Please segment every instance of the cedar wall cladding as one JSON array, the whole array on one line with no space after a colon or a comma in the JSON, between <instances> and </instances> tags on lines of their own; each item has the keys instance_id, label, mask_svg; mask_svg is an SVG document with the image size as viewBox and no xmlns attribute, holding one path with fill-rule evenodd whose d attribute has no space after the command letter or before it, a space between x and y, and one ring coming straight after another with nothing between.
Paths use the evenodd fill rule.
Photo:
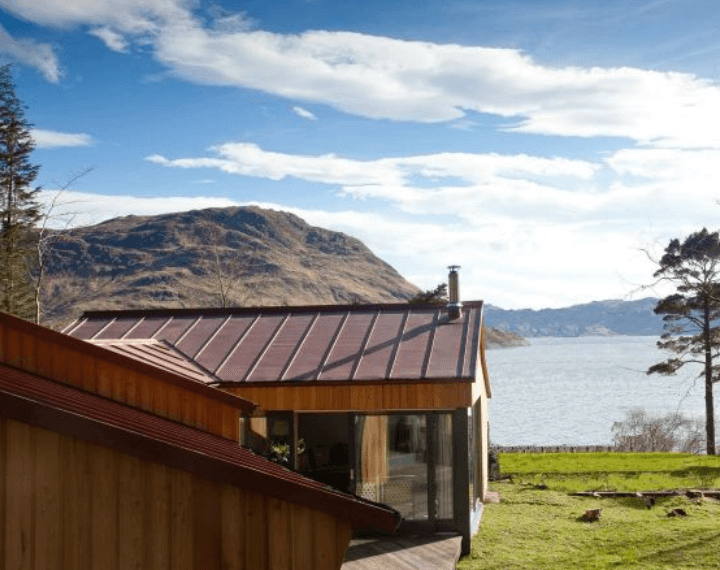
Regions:
<instances>
[{"instance_id":1,"label":"cedar wall cladding","mask_svg":"<svg viewBox=\"0 0 720 570\"><path fill-rule=\"evenodd\" d=\"M350 525L324 513L257 493L203 479L190 473L130 456L115 450L12 420L0 418L0 570L64 569L68 570L183 569L205 570L222 569L340 569L350 535Z\"/></svg>"},{"instance_id":2,"label":"cedar wall cladding","mask_svg":"<svg viewBox=\"0 0 720 570\"><path fill-rule=\"evenodd\" d=\"M140 409L233 440L238 441L238 409L242 408L243 402L212 390L198 382L178 377L152 366L41 327L36 326L0 312L0 362Z\"/></svg>"}]
</instances>

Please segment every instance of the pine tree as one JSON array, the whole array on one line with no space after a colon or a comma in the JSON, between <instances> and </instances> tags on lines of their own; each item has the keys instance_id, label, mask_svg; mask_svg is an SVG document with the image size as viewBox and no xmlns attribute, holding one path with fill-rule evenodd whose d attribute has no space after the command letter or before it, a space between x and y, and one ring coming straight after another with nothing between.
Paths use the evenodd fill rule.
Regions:
<instances>
[{"instance_id":1,"label":"pine tree","mask_svg":"<svg viewBox=\"0 0 720 570\"><path fill-rule=\"evenodd\" d=\"M418 293L410 299L408 300L408 304L420 304L441 305L445 305L448 300L447 283L441 283L434 289Z\"/></svg>"},{"instance_id":2,"label":"pine tree","mask_svg":"<svg viewBox=\"0 0 720 570\"><path fill-rule=\"evenodd\" d=\"M34 146L29 124L24 115L25 108L16 95L10 65L0 66L0 284L0 310L25 318L32 318L34 314L32 272L34 265L33 235L35 226L41 217L41 208L37 201L38 188L31 188L40 167L30 164L29 158Z\"/></svg>"},{"instance_id":3,"label":"pine tree","mask_svg":"<svg viewBox=\"0 0 720 570\"><path fill-rule=\"evenodd\" d=\"M687 237L683 243L673 238L659 262L659 268L654 274L656 278L667 281L675 285L677 292L659 301L654 312L664 317L665 331L657 345L663 350L674 354L666 360L650 367L647 374L657 373L671 376L686 364L695 363L702 365L700 377L704 379L706 412L706 437L707 455L716 454L713 387L718 380L720 353L720 237L718 232L711 233L704 229Z\"/></svg>"}]
</instances>

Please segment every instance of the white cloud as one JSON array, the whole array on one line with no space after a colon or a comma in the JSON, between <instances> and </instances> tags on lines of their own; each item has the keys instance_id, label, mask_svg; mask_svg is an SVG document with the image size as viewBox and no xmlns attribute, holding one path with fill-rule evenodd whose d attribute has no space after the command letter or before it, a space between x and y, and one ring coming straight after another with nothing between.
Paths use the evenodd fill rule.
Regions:
<instances>
[{"instance_id":1,"label":"white cloud","mask_svg":"<svg viewBox=\"0 0 720 570\"><path fill-rule=\"evenodd\" d=\"M301 107L297 106L293 106L292 109L293 112L300 117L308 120L315 121L317 120L317 117L311 112Z\"/></svg>"},{"instance_id":2,"label":"white cloud","mask_svg":"<svg viewBox=\"0 0 720 570\"><path fill-rule=\"evenodd\" d=\"M402 40L341 31L308 31L294 36L251 29L243 14L219 15L207 26L191 10L197 6L189 0L77 0L69 3L52 0L0 0L0 6L36 23L53 26L86 24L113 49L117 49L133 35L153 44L156 57L180 77L193 82L251 88L296 100L322 103L351 114L372 118L427 122L450 121L463 118L468 110L509 118L508 130L547 135L591 137L625 137L646 145L689 148L720 147L720 88L716 83L688 74L625 68L550 67L540 64L520 50Z\"/></svg>"},{"instance_id":3,"label":"white cloud","mask_svg":"<svg viewBox=\"0 0 720 570\"><path fill-rule=\"evenodd\" d=\"M694 147L720 146L720 88L715 84L688 74L656 72L629 68L553 68L541 65L519 50L413 42L346 32L311 31L291 36L258 31L221 35L195 25L191 28L163 29L156 42L157 57L185 79L205 83L249 87L291 98L325 103L348 113L369 117L426 122L448 121L463 117L467 109L514 119L515 124L507 129L529 133L585 137L602 136L625 137L647 144Z\"/></svg>"},{"instance_id":4,"label":"white cloud","mask_svg":"<svg viewBox=\"0 0 720 570\"><path fill-rule=\"evenodd\" d=\"M248 143L226 143L214 149L221 158L187 158L170 160L160 155L147 156L146 160L169 167L182 168L215 168L227 173L271 179L280 180L290 176L310 181L332 184L377 184L383 182L400 181L399 172L390 162L377 161L375 164L338 157L332 154L316 156L293 155L264 151L254 144Z\"/></svg>"},{"instance_id":5,"label":"white cloud","mask_svg":"<svg viewBox=\"0 0 720 570\"><path fill-rule=\"evenodd\" d=\"M93 144L93 139L90 135L82 133L68 133L39 129L33 129L31 133L37 148L45 148L78 147L89 146Z\"/></svg>"},{"instance_id":6,"label":"white cloud","mask_svg":"<svg viewBox=\"0 0 720 570\"><path fill-rule=\"evenodd\" d=\"M0 7L22 18L43 25L55 27L67 27L79 25L109 25L129 33L145 33L157 30L161 26L173 21L175 22L185 20L189 17L189 9L194 3L190 0L75 0L69 1L47 0L0 0Z\"/></svg>"},{"instance_id":7,"label":"white cloud","mask_svg":"<svg viewBox=\"0 0 720 570\"><path fill-rule=\"evenodd\" d=\"M292 177L316 183L340 185L342 194L362 199L381 199L396 203L408 213L445 213L471 216L482 210L523 216L523 207L528 215L536 216L547 209L553 216L565 212L582 213L591 210L597 200L589 201L589 193L575 190L578 185L586 185L600 166L586 161L558 158L544 158L520 155L449 153L361 161L331 155L293 155L266 151L251 143L227 143L213 149L219 158L184 158L171 160L159 155L148 156L147 160L167 167L182 168L215 168L227 173L277 180ZM415 177L427 182L423 188L412 183Z\"/></svg>"},{"instance_id":8,"label":"white cloud","mask_svg":"<svg viewBox=\"0 0 720 570\"><path fill-rule=\"evenodd\" d=\"M13 58L22 63L36 68L45 76L47 80L55 83L59 82L60 74L58 59L51 45L45 44L41 44L29 39L14 39L0 24L0 53L4 53L9 55Z\"/></svg>"},{"instance_id":9,"label":"white cloud","mask_svg":"<svg viewBox=\"0 0 720 570\"><path fill-rule=\"evenodd\" d=\"M128 43L123 35L106 26L103 27L95 28L89 31L90 34L99 38L111 50L122 53L126 52L128 48Z\"/></svg>"},{"instance_id":10,"label":"white cloud","mask_svg":"<svg viewBox=\"0 0 720 570\"><path fill-rule=\"evenodd\" d=\"M720 150L624 149L609 155L603 163L558 157L548 158L519 154L515 155L459 153L442 153L370 160L358 160L332 155L297 155L267 151L252 143L226 143L213 149L215 156L172 159L159 155L148 156L147 160L166 167L189 169L212 168L226 173L278 181L294 177L308 182L338 186L338 195L364 200L381 200L406 213L420 215L450 215L469 221L499 217L507 220L570 221L609 226L633 222L638 226L648 223L678 227L676 221L706 219L720 196L720 171L715 167L720 161Z\"/></svg>"},{"instance_id":11,"label":"white cloud","mask_svg":"<svg viewBox=\"0 0 720 570\"><path fill-rule=\"evenodd\" d=\"M68 218L72 218L72 227L85 226L99 223L112 218L133 215L156 215L205 208L237 206L237 202L226 198L202 196L189 196L149 197L122 195L108 195L77 191L64 191L62 197L62 205L53 211L54 220L58 220L55 226L61 228L66 227ZM57 193L52 191L42 191L40 195L40 202L49 205ZM63 204L68 205L63 209Z\"/></svg>"}]
</instances>

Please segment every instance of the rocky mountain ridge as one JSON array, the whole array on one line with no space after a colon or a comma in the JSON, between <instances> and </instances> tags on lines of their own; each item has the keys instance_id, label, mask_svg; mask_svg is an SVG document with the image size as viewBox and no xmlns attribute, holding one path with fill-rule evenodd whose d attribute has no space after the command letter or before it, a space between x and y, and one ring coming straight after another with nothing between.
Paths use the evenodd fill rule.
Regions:
<instances>
[{"instance_id":1,"label":"rocky mountain ridge","mask_svg":"<svg viewBox=\"0 0 720 570\"><path fill-rule=\"evenodd\" d=\"M535 310L531 309L507 310L490 305L486 306L485 321L488 326L515 333L527 337L540 337L544 336L567 337L609 335L657 336L661 334L663 329L663 322L661 317L655 314L653 310L659 299L649 297L632 301L613 300L597 301L563 308Z\"/></svg>"},{"instance_id":2,"label":"rocky mountain ridge","mask_svg":"<svg viewBox=\"0 0 720 570\"><path fill-rule=\"evenodd\" d=\"M47 264L44 294L48 319L73 318L84 310L207 306L286 305L341 303L396 302L409 298L419 291L389 265L377 257L360 241L344 234L312 226L292 214L253 207L210 209L155 216L131 216L114 219L92 226L56 232Z\"/></svg>"}]
</instances>

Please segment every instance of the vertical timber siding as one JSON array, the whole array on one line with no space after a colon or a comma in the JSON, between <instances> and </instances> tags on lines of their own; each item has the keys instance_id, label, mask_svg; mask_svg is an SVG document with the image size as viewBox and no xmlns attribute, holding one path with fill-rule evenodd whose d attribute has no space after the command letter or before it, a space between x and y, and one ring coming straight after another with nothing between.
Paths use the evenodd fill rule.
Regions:
<instances>
[{"instance_id":1,"label":"vertical timber siding","mask_svg":"<svg viewBox=\"0 0 720 570\"><path fill-rule=\"evenodd\" d=\"M181 386L175 385L153 376L59 343L38 334L34 335L14 327L10 321L0 322L0 361L10 365L132 406L236 441L239 436L237 408Z\"/></svg>"},{"instance_id":2,"label":"vertical timber siding","mask_svg":"<svg viewBox=\"0 0 720 570\"><path fill-rule=\"evenodd\" d=\"M281 570L340 569L350 537L350 524L327 514L233 486L218 484L181 471L126 455L114 450L7 419L0 419L0 570L127 570L261 570L265 568Z\"/></svg>"}]
</instances>

